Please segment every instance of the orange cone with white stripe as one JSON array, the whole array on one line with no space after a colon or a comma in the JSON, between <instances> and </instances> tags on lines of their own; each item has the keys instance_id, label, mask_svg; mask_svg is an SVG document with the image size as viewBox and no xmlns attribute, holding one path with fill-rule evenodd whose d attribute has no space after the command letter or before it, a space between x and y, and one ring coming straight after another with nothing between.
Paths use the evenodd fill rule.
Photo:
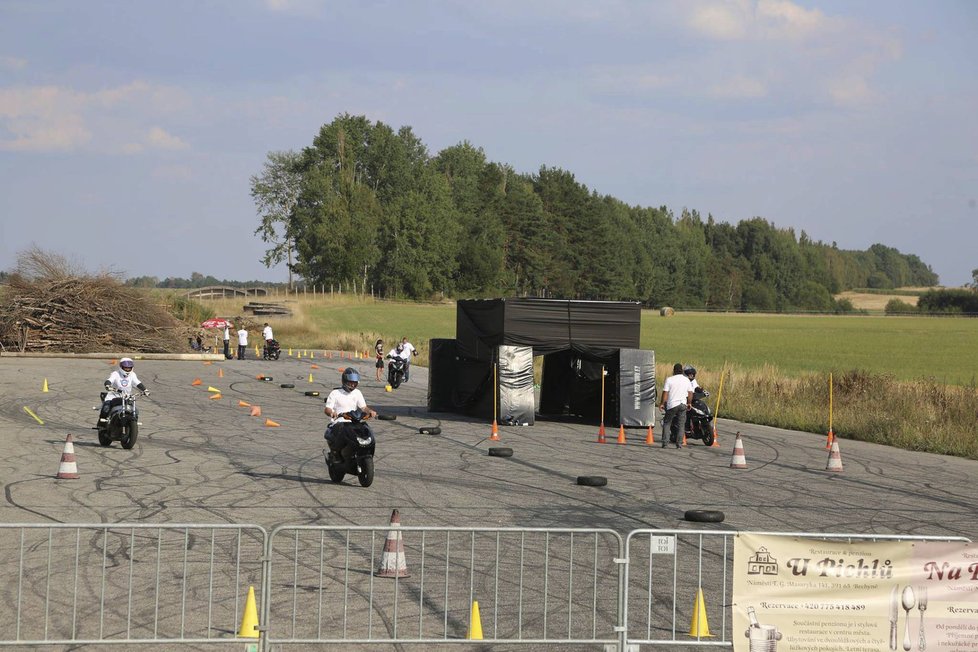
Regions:
<instances>
[{"instance_id":1,"label":"orange cone with white stripe","mask_svg":"<svg viewBox=\"0 0 978 652\"><path fill-rule=\"evenodd\" d=\"M376 573L376 577L395 578L409 577L404 551L403 541L400 529L400 519L398 510L394 508L390 522L390 529L386 538L380 567Z\"/></svg>"},{"instance_id":2,"label":"orange cone with white stripe","mask_svg":"<svg viewBox=\"0 0 978 652\"><path fill-rule=\"evenodd\" d=\"M65 443L57 477L59 479L79 479L75 455L74 453L72 435L68 433Z\"/></svg>"},{"instance_id":3,"label":"orange cone with white stripe","mask_svg":"<svg viewBox=\"0 0 978 652\"><path fill-rule=\"evenodd\" d=\"M742 438L740 432L737 432L736 437L735 444L730 465L730 468L737 469L748 469L744 452Z\"/></svg>"},{"instance_id":4,"label":"orange cone with white stripe","mask_svg":"<svg viewBox=\"0 0 978 652\"><path fill-rule=\"evenodd\" d=\"M617 440L617 444L626 444L626 437L624 427L623 425L620 425Z\"/></svg>"},{"instance_id":5,"label":"orange cone with white stripe","mask_svg":"<svg viewBox=\"0 0 978 652\"><path fill-rule=\"evenodd\" d=\"M491 430L491 434L489 439L492 441L499 441L500 439L497 421L494 419L492 423Z\"/></svg>"},{"instance_id":6,"label":"orange cone with white stripe","mask_svg":"<svg viewBox=\"0 0 978 652\"><path fill-rule=\"evenodd\" d=\"M842 472L843 470L839 445L837 440L833 440L833 441L826 468L827 471L836 472Z\"/></svg>"}]
</instances>

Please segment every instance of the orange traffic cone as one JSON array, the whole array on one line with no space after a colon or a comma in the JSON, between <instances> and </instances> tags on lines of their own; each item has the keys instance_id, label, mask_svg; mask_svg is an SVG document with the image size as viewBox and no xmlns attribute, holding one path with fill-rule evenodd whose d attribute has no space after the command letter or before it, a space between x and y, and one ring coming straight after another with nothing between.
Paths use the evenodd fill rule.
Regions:
<instances>
[{"instance_id":1,"label":"orange traffic cone","mask_svg":"<svg viewBox=\"0 0 978 652\"><path fill-rule=\"evenodd\" d=\"M400 530L400 521L398 509L393 509L390 521L390 529L386 538L380 567L376 573L376 577L395 578L410 577L407 569L402 536Z\"/></svg>"},{"instance_id":2,"label":"orange traffic cone","mask_svg":"<svg viewBox=\"0 0 978 652\"><path fill-rule=\"evenodd\" d=\"M281 425L280 424L270 419L266 418L264 426L269 427L278 427Z\"/></svg>"},{"instance_id":3,"label":"orange traffic cone","mask_svg":"<svg viewBox=\"0 0 978 652\"><path fill-rule=\"evenodd\" d=\"M500 440L497 421L494 419L492 423L491 433L490 440L493 441L498 441Z\"/></svg>"},{"instance_id":4,"label":"orange traffic cone","mask_svg":"<svg viewBox=\"0 0 978 652\"><path fill-rule=\"evenodd\" d=\"M617 444L626 444L626 437L624 428L623 424L620 424L617 440Z\"/></svg>"},{"instance_id":5,"label":"orange traffic cone","mask_svg":"<svg viewBox=\"0 0 978 652\"><path fill-rule=\"evenodd\" d=\"M219 392L215 394L211 394L208 398L211 400L218 400L222 398L222 396Z\"/></svg>"},{"instance_id":6,"label":"orange traffic cone","mask_svg":"<svg viewBox=\"0 0 978 652\"><path fill-rule=\"evenodd\" d=\"M720 447L718 432L716 427L714 423L713 432L713 443L710 447Z\"/></svg>"},{"instance_id":7,"label":"orange traffic cone","mask_svg":"<svg viewBox=\"0 0 978 652\"><path fill-rule=\"evenodd\" d=\"M59 479L79 479L75 455L74 453L72 435L68 433L65 443L61 459L58 473L56 477Z\"/></svg>"},{"instance_id":8,"label":"orange traffic cone","mask_svg":"<svg viewBox=\"0 0 978 652\"><path fill-rule=\"evenodd\" d=\"M602 422L599 427L597 443L602 444L606 443L606 437L604 423Z\"/></svg>"},{"instance_id":9,"label":"orange traffic cone","mask_svg":"<svg viewBox=\"0 0 978 652\"><path fill-rule=\"evenodd\" d=\"M734 469L748 469L744 452L742 440L740 432L737 432L730 467Z\"/></svg>"},{"instance_id":10,"label":"orange traffic cone","mask_svg":"<svg viewBox=\"0 0 978 652\"><path fill-rule=\"evenodd\" d=\"M320 367L316 364L312 364L311 366L310 364L310 369L319 369Z\"/></svg>"},{"instance_id":11,"label":"orange traffic cone","mask_svg":"<svg viewBox=\"0 0 978 652\"><path fill-rule=\"evenodd\" d=\"M202 382L200 378L195 378L191 384L193 386L198 386L202 384Z\"/></svg>"},{"instance_id":12,"label":"orange traffic cone","mask_svg":"<svg viewBox=\"0 0 978 652\"><path fill-rule=\"evenodd\" d=\"M242 400L239 400L238 402L238 406L241 407L250 407L252 406L248 403Z\"/></svg>"},{"instance_id":13,"label":"orange traffic cone","mask_svg":"<svg viewBox=\"0 0 978 652\"><path fill-rule=\"evenodd\" d=\"M260 406L251 406L250 416L255 417L260 417L262 414Z\"/></svg>"},{"instance_id":14,"label":"orange traffic cone","mask_svg":"<svg viewBox=\"0 0 978 652\"><path fill-rule=\"evenodd\" d=\"M837 441L833 439L833 441L826 468L827 471L836 472L842 472L843 470L839 445Z\"/></svg>"},{"instance_id":15,"label":"orange traffic cone","mask_svg":"<svg viewBox=\"0 0 978 652\"><path fill-rule=\"evenodd\" d=\"M834 441L834 434L831 428L830 428L827 435L827 439L825 447L826 450L831 450L832 445Z\"/></svg>"},{"instance_id":16,"label":"orange traffic cone","mask_svg":"<svg viewBox=\"0 0 978 652\"><path fill-rule=\"evenodd\" d=\"M685 432L683 433L682 446L682 447L686 447L687 445L687 438Z\"/></svg>"},{"instance_id":17,"label":"orange traffic cone","mask_svg":"<svg viewBox=\"0 0 978 652\"><path fill-rule=\"evenodd\" d=\"M218 372L218 376L219 378L223 378L224 377L224 373L222 368L219 368Z\"/></svg>"},{"instance_id":18,"label":"orange traffic cone","mask_svg":"<svg viewBox=\"0 0 978 652\"><path fill-rule=\"evenodd\" d=\"M645 442L647 446L648 445L654 445L654 433L651 424L648 428Z\"/></svg>"}]
</instances>

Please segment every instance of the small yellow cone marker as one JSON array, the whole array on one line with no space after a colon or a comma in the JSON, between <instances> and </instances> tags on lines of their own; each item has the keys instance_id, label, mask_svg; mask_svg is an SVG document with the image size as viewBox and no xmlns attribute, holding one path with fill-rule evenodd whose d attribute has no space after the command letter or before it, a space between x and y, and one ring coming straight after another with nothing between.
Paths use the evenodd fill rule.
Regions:
<instances>
[{"instance_id":1,"label":"small yellow cone marker","mask_svg":"<svg viewBox=\"0 0 978 652\"><path fill-rule=\"evenodd\" d=\"M211 386L208 386L208 392L216 393L220 393L221 390L218 389Z\"/></svg>"},{"instance_id":2,"label":"small yellow cone marker","mask_svg":"<svg viewBox=\"0 0 978 652\"><path fill-rule=\"evenodd\" d=\"M310 383L314 382L313 376L311 372L308 377L308 382Z\"/></svg>"},{"instance_id":3,"label":"small yellow cone marker","mask_svg":"<svg viewBox=\"0 0 978 652\"><path fill-rule=\"evenodd\" d=\"M259 623L257 614L256 601L253 586L249 586L249 589L242 618L237 636L247 638L260 638Z\"/></svg>"},{"instance_id":4,"label":"small yellow cone marker","mask_svg":"<svg viewBox=\"0 0 978 652\"><path fill-rule=\"evenodd\" d=\"M46 378L44 378L42 390L42 392L46 393L49 392L48 383Z\"/></svg>"},{"instance_id":5,"label":"small yellow cone marker","mask_svg":"<svg viewBox=\"0 0 978 652\"><path fill-rule=\"evenodd\" d=\"M471 611L469 629L466 638L468 640L483 640L483 634L478 603L477 601L473 601Z\"/></svg>"}]
</instances>

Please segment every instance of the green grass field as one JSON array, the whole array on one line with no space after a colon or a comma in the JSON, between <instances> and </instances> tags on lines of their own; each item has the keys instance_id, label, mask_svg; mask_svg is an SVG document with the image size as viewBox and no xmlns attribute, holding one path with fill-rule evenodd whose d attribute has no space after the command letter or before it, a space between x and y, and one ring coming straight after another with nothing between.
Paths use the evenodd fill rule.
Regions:
<instances>
[{"instance_id":1,"label":"green grass field","mask_svg":"<svg viewBox=\"0 0 978 652\"><path fill-rule=\"evenodd\" d=\"M683 313L661 318L658 313L644 312L642 320L642 347L655 350L658 363L689 362L695 366L718 369L726 362L748 368L772 365L788 377L817 372L845 372L857 369L905 380L932 378L943 384L975 386L978 369L978 319L949 318L859 316L822 316Z\"/></svg>"}]
</instances>

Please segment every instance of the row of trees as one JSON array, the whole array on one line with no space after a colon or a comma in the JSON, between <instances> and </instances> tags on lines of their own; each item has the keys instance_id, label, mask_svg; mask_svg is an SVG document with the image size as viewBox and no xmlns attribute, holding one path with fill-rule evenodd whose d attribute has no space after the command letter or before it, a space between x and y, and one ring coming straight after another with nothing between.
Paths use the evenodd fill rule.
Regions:
<instances>
[{"instance_id":1,"label":"row of trees","mask_svg":"<svg viewBox=\"0 0 978 652\"><path fill-rule=\"evenodd\" d=\"M463 141L432 156L410 127L394 128L344 113L325 125L302 152L269 152L263 171L251 178L251 189L261 221L256 233L270 245L263 262L268 266L284 263L308 283L338 285L353 282L388 297L429 298L436 295L473 297L523 295L589 299L637 300L646 304L719 309L787 310L794 309L832 310L832 294L855 287L891 288L896 286L937 284L937 275L917 257L877 243L865 251L845 251L756 217L733 225L685 209L678 216L666 207L636 207L586 188L567 170L544 166L535 174L516 173L509 165L488 161L482 149Z\"/></svg>"}]
</instances>

